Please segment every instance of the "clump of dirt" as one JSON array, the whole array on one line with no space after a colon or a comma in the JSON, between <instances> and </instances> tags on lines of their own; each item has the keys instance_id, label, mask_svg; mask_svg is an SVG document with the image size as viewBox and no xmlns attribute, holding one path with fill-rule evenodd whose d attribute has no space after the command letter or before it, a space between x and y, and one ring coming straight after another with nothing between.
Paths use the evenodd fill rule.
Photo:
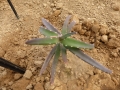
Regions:
<instances>
[{"instance_id":1,"label":"clump of dirt","mask_svg":"<svg viewBox=\"0 0 120 90\"><path fill-rule=\"evenodd\" d=\"M120 22L119 24L120 19L119 14L120 16L120 3L116 0L114 2L111 0L93 1L95 0L85 0L87 1L81 0L82 1L74 0L65 1L59 0L42 0L44 1L36 0L30 0L32 1L26 0L27 1L22 0L18 1L12 0L13 4L14 4L17 11L20 16L19 20L15 19L15 17L11 10L6 1L0 1L0 26L1 24L0 31L0 56L26 69L26 71L24 75L19 74L10 70L0 67L0 89L3 90L119 90L120 82L120 76L119 72L120 68L120 43L119 45L120 37ZM71 14L72 16L71 20L75 20L76 24L72 30L78 32L78 34L72 36L72 37L86 42L95 44L95 48L91 50L82 50L97 61L104 65L113 71L113 73L109 75L95 68L84 62L71 53L69 51L67 54L69 63L65 64L63 63L60 57L56 72L55 81L53 85L50 85L49 81L50 77L50 73L51 61L43 75L39 76L39 72L44 61L49 52L53 46L30 46L25 44L26 41L33 38L44 37L39 32L39 27L42 25L41 20L42 16L47 19L56 27L60 30L62 26L63 22L68 14Z\"/></svg>"}]
</instances>

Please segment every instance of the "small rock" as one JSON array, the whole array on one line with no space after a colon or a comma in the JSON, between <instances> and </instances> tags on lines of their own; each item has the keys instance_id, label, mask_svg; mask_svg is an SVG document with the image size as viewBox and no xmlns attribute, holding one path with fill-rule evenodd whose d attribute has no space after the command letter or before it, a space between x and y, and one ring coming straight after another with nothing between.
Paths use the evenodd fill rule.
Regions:
<instances>
[{"instance_id":1,"label":"small rock","mask_svg":"<svg viewBox=\"0 0 120 90\"><path fill-rule=\"evenodd\" d=\"M116 35L115 35L111 33L109 34L109 38L116 38Z\"/></svg>"},{"instance_id":2,"label":"small rock","mask_svg":"<svg viewBox=\"0 0 120 90\"><path fill-rule=\"evenodd\" d=\"M55 7L55 4L53 3L52 2L50 6L52 7Z\"/></svg>"},{"instance_id":3,"label":"small rock","mask_svg":"<svg viewBox=\"0 0 120 90\"><path fill-rule=\"evenodd\" d=\"M30 70L26 70L25 74L23 76L28 79L30 79L31 78L33 74L32 73Z\"/></svg>"},{"instance_id":4,"label":"small rock","mask_svg":"<svg viewBox=\"0 0 120 90\"><path fill-rule=\"evenodd\" d=\"M63 3L56 3L56 9L60 9L63 8Z\"/></svg>"},{"instance_id":5,"label":"small rock","mask_svg":"<svg viewBox=\"0 0 120 90\"><path fill-rule=\"evenodd\" d=\"M54 90L68 90L66 84L64 84L60 85L60 86L55 88Z\"/></svg>"},{"instance_id":6,"label":"small rock","mask_svg":"<svg viewBox=\"0 0 120 90\"><path fill-rule=\"evenodd\" d=\"M3 77L4 76L7 75L7 71L6 70L2 72Z\"/></svg>"},{"instance_id":7,"label":"small rock","mask_svg":"<svg viewBox=\"0 0 120 90\"><path fill-rule=\"evenodd\" d=\"M42 79L39 77L38 77L36 78L36 82L38 82Z\"/></svg>"},{"instance_id":8,"label":"small rock","mask_svg":"<svg viewBox=\"0 0 120 90\"><path fill-rule=\"evenodd\" d=\"M77 25L79 23L79 19L77 14L75 15L73 15L71 19L71 21L74 21Z\"/></svg>"},{"instance_id":9,"label":"small rock","mask_svg":"<svg viewBox=\"0 0 120 90\"><path fill-rule=\"evenodd\" d=\"M16 53L20 58L24 58L26 55L26 51L22 50L17 51Z\"/></svg>"},{"instance_id":10,"label":"small rock","mask_svg":"<svg viewBox=\"0 0 120 90\"><path fill-rule=\"evenodd\" d=\"M55 10L53 14L55 15L53 16L59 16L60 15L62 11L60 10Z\"/></svg>"},{"instance_id":11,"label":"small rock","mask_svg":"<svg viewBox=\"0 0 120 90\"><path fill-rule=\"evenodd\" d=\"M7 83L9 84L7 85L11 86L13 83L13 81L11 81Z\"/></svg>"},{"instance_id":12,"label":"small rock","mask_svg":"<svg viewBox=\"0 0 120 90\"><path fill-rule=\"evenodd\" d=\"M108 42L108 36L106 35L102 35L101 37L101 41L105 42L104 43Z\"/></svg>"},{"instance_id":13,"label":"small rock","mask_svg":"<svg viewBox=\"0 0 120 90\"><path fill-rule=\"evenodd\" d=\"M85 34L86 36L90 36L91 32L90 31L86 31Z\"/></svg>"},{"instance_id":14,"label":"small rock","mask_svg":"<svg viewBox=\"0 0 120 90\"><path fill-rule=\"evenodd\" d=\"M44 87L45 89L46 90L51 89L49 90L53 90L55 87L55 85L54 84L50 85L50 82L46 82ZM36 90L37 90L37 89L36 88Z\"/></svg>"},{"instance_id":15,"label":"small rock","mask_svg":"<svg viewBox=\"0 0 120 90\"><path fill-rule=\"evenodd\" d=\"M23 78L19 80L14 83L11 87L12 90L25 90L30 81L24 78Z\"/></svg>"},{"instance_id":16,"label":"small rock","mask_svg":"<svg viewBox=\"0 0 120 90\"><path fill-rule=\"evenodd\" d=\"M17 80L21 78L23 76L20 74L15 74L14 77L15 80Z\"/></svg>"},{"instance_id":17,"label":"small rock","mask_svg":"<svg viewBox=\"0 0 120 90\"><path fill-rule=\"evenodd\" d=\"M30 84L25 88L28 90L33 88L32 84Z\"/></svg>"},{"instance_id":18,"label":"small rock","mask_svg":"<svg viewBox=\"0 0 120 90\"><path fill-rule=\"evenodd\" d=\"M95 22L95 19L93 18L89 18L85 20L84 20L82 24L84 26L89 30L90 28L91 30L91 28Z\"/></svg>"},{"instance_id":19,"label":"small rock","mask_svg":"<svg viewBox=\"0 0 120 90\"><path fill-rule=\"evenodd\" d=\"M34 64L38 67L40 67L42 65L43 61L34 61Z\"/></svg>"},{"instance_id":20,"label":"small rock","mask_svg":"<svg viewBox=\"0 0 120 90\"><path fill-rule=\"evenodd\" d=\"M0 57L4 56L5 52L0 46Z\"/></svg>"},{"instance_id":21,"label":"small rock","mask_svg":"<svg viewBox=\"0 0 120 90\"><path fill-rule=\"evenodd\" d=\"M33 67L29 69L32 71L32 74L37 68L38 67Z\"/></svg>"},{"instance_id":22,"label":"small rock","mask_svg":"<svg viewBox=\"0 0 120 90\"><path fill-rule=\"evenodd\" d=\"M107 28L105 26L101 26L100 30L100 34L103 35L107 34Z\"/></svg>"},{"instance_id":23,"label":"small rock","mask_svg":"<svg viewBox=\"0 0 120 90\"><path fill-rule=\"evenodd\" d=\"M34 90L44 90L43 85L42 83L37 83L34 88ZM47 90L49 89L44 89Z\"/></svg>"},{"instance_id":24,"label":"small rock","mask_svg":"<svg viewBox=\"0 0 120 90\"><path fill-rule=\"evenodd\" d=\"M117 3L113 3L115 4L112 4L112 9L116 11L119 11L120 7Z\"/></svg>"},{"instance_id":25,"label":"small rock","mask_svg":"<svg viewBox=\"0 0 120 90\"><path fill-rule=\"evenodd\" d=\"M79 32L82 28L81 24L78 24L74 26L74 31Z\"/></svg>"},{"instance_id":26,"label":"small rock","mask_svg":"<svg viewBox=\"0 0 120 90\"><path fill-rule=\"evenodd\" d=\"M43 3L43 6L46 7L48 5L45 3Z\"/></svg>"},{"instance_id":27,"label":"small rock","mask_svg":"<svg viewBox=\"0 0 120 90\"><path fill-rule=\"evenodd\" d=\"M97 33L100 29L100 25L98 24L94 24L91 29L92 29L93 32Z\"/></svg>"},{"instance_id":28,"label":"small rock","mask_svg":"<svg viewBox=\"0 0 120 90\"><path fill-rule=\"evenodd\" d=\"M7 90L6 87L3 87L2 90Z\"/></svg>"},{"instance_id":29,"label":"small rock","mask_svg":"<svg viewBox=\"0 0 120 90\"><path fill-rule=\"evenodd\" d=\"M111 54L113 57L117 57L119 55L115 52L111 52Z\"/></svg>"},{"instance_id":30,"label":"small rock","mask_svg":"<svg viewBox=\"0 0 120 90\"><path fill-rule=\"evenodd\" d=\"M109 46L114 47L118 48L116 47L120 47L119 40L118 38L111 38L110 40L109 38L108 45Z\"/></svg>"}]
</instances>

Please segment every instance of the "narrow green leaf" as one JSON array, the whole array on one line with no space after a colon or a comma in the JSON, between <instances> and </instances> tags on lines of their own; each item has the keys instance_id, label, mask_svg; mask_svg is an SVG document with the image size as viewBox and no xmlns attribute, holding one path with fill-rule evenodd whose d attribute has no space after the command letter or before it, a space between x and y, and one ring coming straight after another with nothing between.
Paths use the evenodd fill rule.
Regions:
<instances>
[{"instance_id":1,"label":"narrow green leaf","mask_svg":"<svg viewBox=\"0 0 120 90\"><path fill-rule=\"evenodd\" d=\"M66 34L68 30L67 31L68 27L69 21L71 17L71 15L69 15L64 22L62 29L62 35Z\"/></svg>"},{"instance_id":2,"label":"narrow green leaf","mask_svg":"<svg viewBox=\"0 0 120 90\"><path fill-rule=\"evenodd\" d=\"M55 51L57 47L57 45L55 45L52 50L51 50L49 54L44 62L44 65L43 63L42 67L40 71L40 76L42 74L48 65L48 64L55 53Z\"/></svg>"},{"instance_id":3,"label":"narrow green leaf","mask_svg":"<svg viewBox=\"0 0 120 90\"><path fill-rule=\"evenodd\" d=\"M68 33L60 37L60 39L64 39L74 34L76 34L76 32L72 32Z\"/></svg>"},{"instance_id":4,"label":"narrow green leaf","mask_svg":"<svg viewBox=\"0 0 120 90\"><path fill-rule=\"evenodd\" d=\"M112 73L112 71L102 65L87 55L83 53L80 49L76 48L72 48L68 47L66 48L68 49L74 54L80 58L84 61L90 64L91 65L92 65L97 68L107 73Z\"/></svg>"},{"instance_id":5,"label":"narrow green leaf","mask_svg":"<svg viewBox=\"0 0 120 90\"><path fill-rule=\"evenodd\" d=\"M72 38L67 38L62 41L60 42L66 46L78 48L89 48L90 49L94 47L94 45L92 44L88 44L81 41L76 40Z\"/></svg>"},{"instance_id":6,"label":"narrow green leaf","mask_svg":"<svg viewBox=\"0 0 120 90\"><path fill-rule=\"evenodd\" d=\"M62 58L65 63L67 62L67 56L66 49L62 44L60 45L62 56Z\"/></svg>"},{"instance_id":7,"label":"narrow green leaf","mask_svg":"<svg viewBox=\"0 0 120 90\"><path fill-rule=\"evenodd\" d=\"M60 45L59 43L56 49L54 59L52 65L51 72L51 76L50 83L52 84L54 81L55 72L57 67L58 60L60 55Z\"/></svg>"},{"instance_id":8,"label":"narrow green leaf","mask_svg":"<svg viewBox=\"0 0 120 90\"><path fill-rule=\"evenodd\" d=\"M40 27L40 31L39 29L40 33L41 33L46 36L48 37L53 36L58 36L58 34L57 33L44 28L45 27Z\"/></svg>"},{"instance_id":9,"label":"narrow green leaf","mask_svg":"<svg viewBox=\"0 0 120 90\"><path fill-rule=\"evenodd\" d=\"M33 45L46 45L55 44L59 42L58 38L38 38L36 39L30 40L26 42L26 44Z\"/></svg>"},{"instance_id":10,"label":"narrow green leaf","mask_svg":"<svg viewBox=\"0 0 120 90\"><path fill-rule=\"evenodd\" d=\"M60 32L50 23L46 20L47 19L42 18L42 21L44 25L45 25L47 29L51 30L59 34L60 36Z\"/></svg>"}]
</instances>

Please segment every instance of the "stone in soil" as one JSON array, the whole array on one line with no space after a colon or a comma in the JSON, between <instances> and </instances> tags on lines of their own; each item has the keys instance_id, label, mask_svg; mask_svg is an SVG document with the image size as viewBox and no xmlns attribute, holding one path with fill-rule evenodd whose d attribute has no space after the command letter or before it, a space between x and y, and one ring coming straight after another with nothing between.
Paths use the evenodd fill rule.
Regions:
<instances>
[{"instance_id":1,"label":"stone in soil","mask_svg":"<svg viewBox=\"0 0 120 90\"><path fill-rule=\"evenodd\" d=\"M31 78L33 74L32 73L30 70L26 70L25 74L23 76L28 79L30 79Z\"/></svg>"},{"instance_id":2,"label":"stone in soil","mask_svg":"<svg viewBox=\"0 0 120 90\"><path fill-rule=\"evenodd\" d=\"M43 84L38 82L35 86L34 89L35 90L44 90Z\"/></svg>"},{"instance_id":3,"label":"stone in soil","mask_svg":"<svg viewBox=\"0 0 120 90\"><path fill-rule=\"evenodd\" d=\"M26 88L28 85L30 81L24 78L23 78L19 80L14 83L11 87L12 90L26 90Z\"/></svg>"}]
</instances>

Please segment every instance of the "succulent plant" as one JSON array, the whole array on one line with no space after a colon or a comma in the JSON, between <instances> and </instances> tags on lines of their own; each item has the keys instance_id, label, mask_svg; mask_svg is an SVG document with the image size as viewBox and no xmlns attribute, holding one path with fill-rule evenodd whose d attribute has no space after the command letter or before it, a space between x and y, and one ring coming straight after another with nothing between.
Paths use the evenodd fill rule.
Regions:
<instances>
[{"instance_id":1,"label":"succulent plant","mask_svg":"<svg viewBox=\"0 0 120 90\"><path fill-rule=\"evenodd\" d=\"M72 38L70 38L71 35L76 34L75 32L71 32L72 27L75 25L75 22L73 21L69 23L70 18L71 16L69 15L64 22L61 33L51 24L46 20L47 19L42 18L42 23L43 21L44 26L46 26L46 28L41 26L39 31L41 31L39 32L47 37L43 38L39 38L30 40L26 42L26 44L33 45L48 45L55 44L55 45L52 50L51 50L44 63L42 66L41 70L40 71L40 76L43 73L47 66L53 56L54 56L52 65L51 70L51 76L50 83L53 83L54 81L55 72L60 54L61 53L63 61L66 62L67 62L67 53L66 51L68 50L84 61L97 68L107 73L111 73L112 71L108 69L87 55L82 52L83 51L79 49L81 48L85 48L90 49L94 48L94 45L92 44L88 44L84 42L76 40Z\"/></svg>"}]
</instances>

